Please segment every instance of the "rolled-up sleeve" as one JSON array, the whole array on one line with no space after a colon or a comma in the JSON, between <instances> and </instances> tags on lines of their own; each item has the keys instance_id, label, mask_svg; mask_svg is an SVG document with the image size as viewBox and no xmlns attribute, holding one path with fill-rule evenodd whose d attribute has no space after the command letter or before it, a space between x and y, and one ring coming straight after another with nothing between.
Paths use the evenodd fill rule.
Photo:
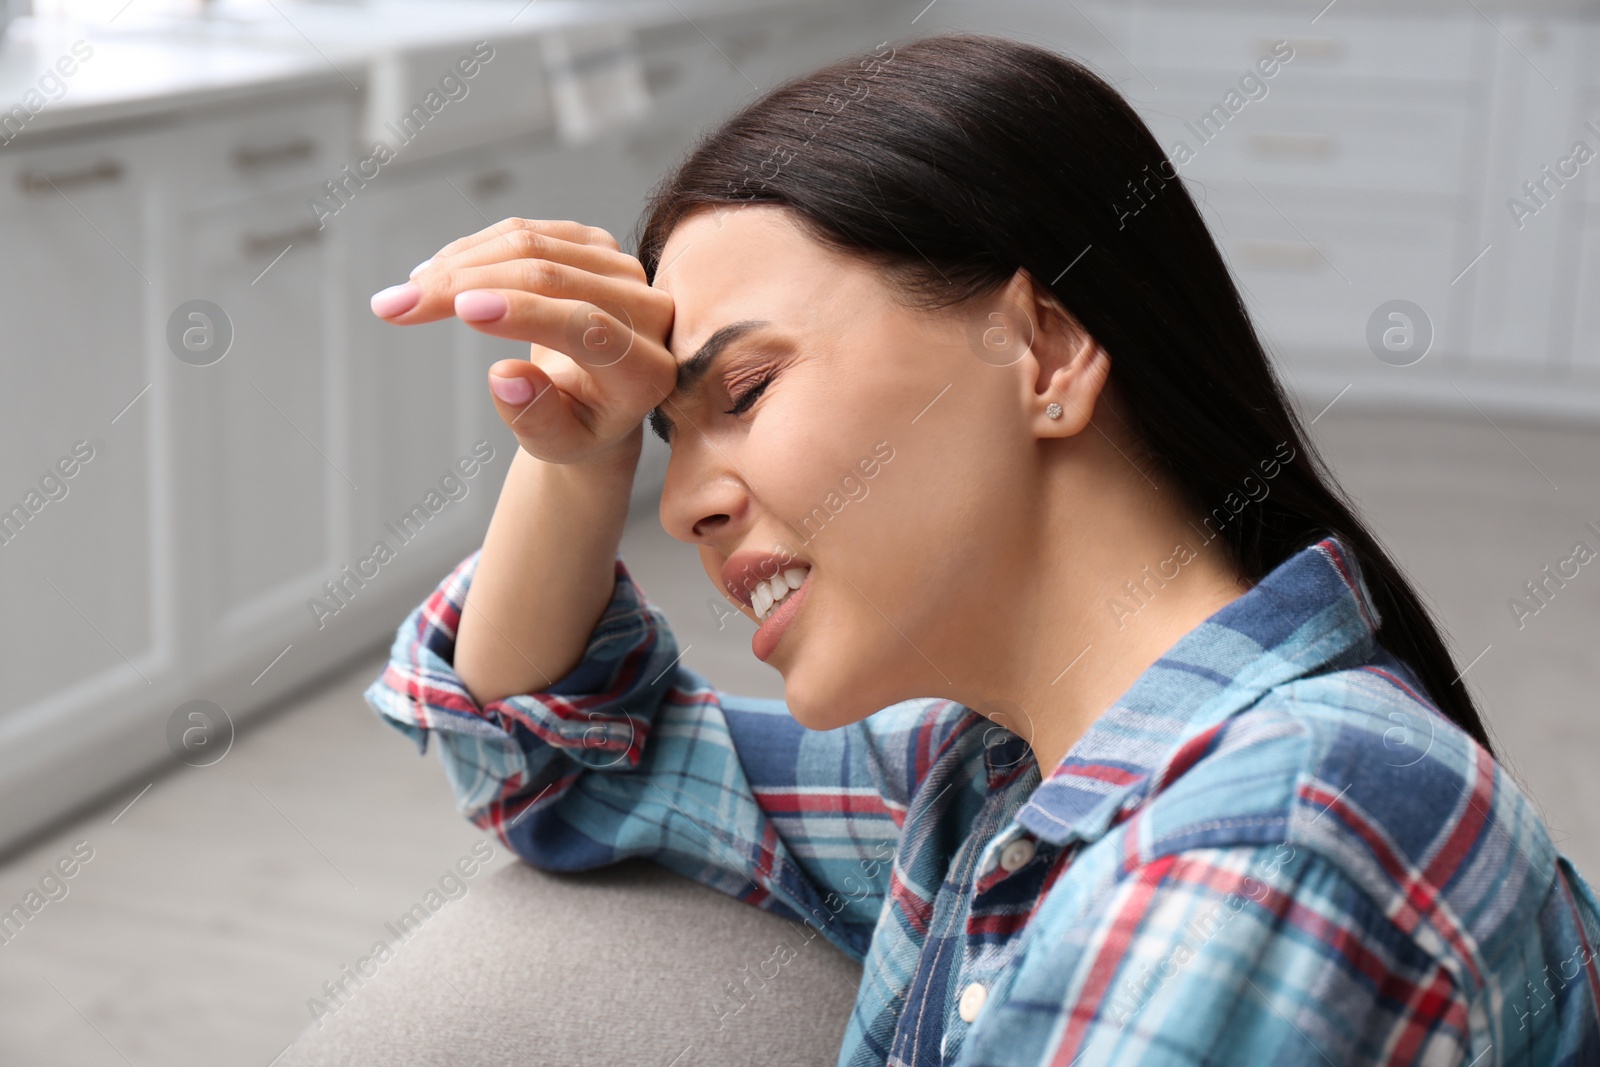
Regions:
<instances>
[{"instance_id":1,"label":"rolled-up sleeve","mask_svg":"<svg viewBox=\"0 0 1600 1067\"><path fill-rule=\"evenodd\" d=\"M430 734L437 734L443 762L462 812L484 828L503 831L539 799L559 791L578 771L592 767L625 772L637 767L653 714L672 681L667 671L678 654L663 616L642 597L620 556L615 561L613 595L590 635L580 662L570 671L537 693L513 695L479 706L453 668L455 642L463 605L481 552L475 552L459 564L399 627L384 672L364 693L370 705L425 752Z\"/></svg>"}]
</instances>

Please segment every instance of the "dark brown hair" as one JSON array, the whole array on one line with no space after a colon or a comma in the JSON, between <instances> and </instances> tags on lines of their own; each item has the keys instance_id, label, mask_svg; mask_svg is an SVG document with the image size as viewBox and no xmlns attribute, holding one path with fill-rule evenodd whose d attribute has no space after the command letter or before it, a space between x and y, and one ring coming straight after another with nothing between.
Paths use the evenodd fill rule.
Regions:
<instances>
[{"instance_id":1,"label":"dark brown hair","mask_svg":"<svg viewBox=\"0 0 1600 1067\"><path fill-rule=\"evenodd\" d=\"M1111 86L1077 62L1040 47L988 34L948 33L848 58L770 90L706 134L653 192L637 238L638 256L653 281L666 238L692 211L715 204L784 204L814 239L880 266L917 302L932 309L993 294L1022 267L1111 355L1111 383L1143 446L1149 474L1177 488L1197 516L1223 517L1217 532L1241 572L1254 583L1296 551L1335 532L1353 549L1380 619L1378 641L1407 666L1440 710L1491 752L1484 724L1428 609L1329 474L1288 402L1227 267L1181 179L1142 120ZM1271 481L1270 492L1235 514L1221 504L1284 447L1293 450Z\"/></svg>"}]
</instances>

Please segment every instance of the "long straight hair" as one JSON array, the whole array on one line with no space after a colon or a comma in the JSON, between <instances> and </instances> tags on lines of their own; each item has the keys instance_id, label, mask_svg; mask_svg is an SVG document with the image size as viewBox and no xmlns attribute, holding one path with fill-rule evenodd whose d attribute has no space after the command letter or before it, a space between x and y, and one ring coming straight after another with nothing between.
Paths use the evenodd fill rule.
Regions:
<instances>
[{"instance_id":1,"label":"long straight hair","mask_svg":"<svg viewBox=\"0 0 1600 1067\"><path fill-rule=\"evenodd\" d=\"M1144 122L1113 88L1082 65L1049 50L1002 37L973 33L947 33L850 57L771 89L705 134L652 192L638 233L638 256L652 282L669 232L693 210L721 204L768 203L787 206L812 238L880 266L919 307L946 307L994 293L1022 267L1111 355L1110 380L1154 470L1165 475L1197 515L1223 515L1219 535L1239 570L1253 583L1298 550L1336 532L1353 549L1380 619L1377 641L1408 666L1438 709L1492 754L1484 724L1428 609L1334 482L1285 396L1230 273L1184 184ZM1285 446L1291 450L1266 495L1235 514L1218 507Z\"/></svg>"}]
</instances>

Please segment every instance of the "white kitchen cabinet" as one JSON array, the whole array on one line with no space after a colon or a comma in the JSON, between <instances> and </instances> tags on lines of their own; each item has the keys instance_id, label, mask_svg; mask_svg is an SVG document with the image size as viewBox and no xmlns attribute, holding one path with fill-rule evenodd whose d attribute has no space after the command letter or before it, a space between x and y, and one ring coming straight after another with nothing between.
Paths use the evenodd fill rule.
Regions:
<instances>
[{"instance_id":1,"label":"white kitchen cabinet","mask_svg":"<svg viewBox=\"0 0 1600 1067\"><path fill-rule=\"evenodd\" d=\"M1343 12L1313 25L1301 10L1199 12L1146 3L1135 9L1130 55L1162 88L1141 97L1141 112L1195 191L1269 347L1290 379L1311 377L1338 389L1353 381L1405 377L1439 383L1439 373L1470 350L1471 283L1450 284L1476 249L1468 250L1473 182L1465 163L1482 152L1479 115L1485 90L1481 58L1485 28L1459 13L1429 17ZM1400 369L1382 364L1367 347L1368 320L1380 306L1398 299L1420 305L1431 321L1432 337L1426 363ZM1276 63L1272 77L1262 77L1258 65L1266 57Z\"/></svg>"},{"instance_id":2,"label":"white kitchen cabinet","mask_svg":"<svg viewBox=\"0 0 1600 1067\"><path fill-rule=\"evenodd\" d=\"M1586 81L1578 93L1577 111L1584 124L1576 137L1597 151L1571 189L1575 206L1567 236L1572 245L1570 258L1564 260L1556 281L1556 320L1566 326L1564 370L1578 390L1600 391L1600 131L1600 71L1591 64L1583 69ZM1591 56L1600 44L1600 28L1590 28L1581 40Z\"/></svg>"},{"instance_id":3,"label":"white kitchen cabinet","mask_svg":"<svg viewBox=\"0 0 1600 1067\"><path fill-rule=\"evenodd\" d=\"M1289 65L1296 73L1342 87L1361 81L1458 83L1469 78L1482 24L1471 12L1325 11L1313 23L1316 7L1285 5L1196 5L1157 1L1130 4L1131 56L1142 67L1203 70L1238 77L1280 41L1287 41L1296 55Z\"/></svg>"},{"instance_id":4,"label":"white kitchen cabinet","mask_svg":"<svg viewBox=\"0 0 1600 1067\"><path fill-rule=\"evenodd\" d=\"M1265 83L1266 95L1245 105L1239 113L1217 126L1214 110L1235 82L1212 76L1162 74L1163 92L1149 95L1142 115L1173 160L1187 158L1173 150L1180 145L1194 157L1179 165L1184 176L1204 184L1223 182L1308 190L1327 206L1339 205L1349 215L1365 215L1371 210L1401 216L1418 202L1435 205L1463 194L1463 161L1470 138L1471 111L1448 100L1398 105L1391 99L1354 97L1331 98L1294 83L1293 62Z\"/></svg>"},{"instance_id":5,"label":"white kitchen cabinet","mask_svg":"<svg viewBox=\"0 0 1600 1067\"><path fill-rule=\"evenodd\" d=\"M1446 212L1417 210L1408 218L1384 217L1354 219L1314 207L1312 200L1276 192L1272 207L1258 197L1256 206L1227 210L1227 231L1216 236L1259 327L1274 354L1322 372L1344 374L1346 379L1371 370L1376 361L1364 342L1371 310L1393 299L1417 302L1433 320L1435 352L1459 350L1458 321L1441 311L1450 307L1451 241L1454 219ZM1430 352L1431 363L1417 371L1431 371L1440 361Z\"/></svg>"},{"instance_id":6,"label":"white kitchen cabinet","mask_svg":"<svg viewBox=\"0 0 1600 1067\"><path fill-rule=\"evenodd\" d=\"M132 785L170 759L166 725L182 702L211 700L236 721L381 643L447 568L480 542L516 441L493 411L484 376L490 362L527 353L525 344L487 337L456 321L400 329L371 316L367 299L445 243L507 216L574 218L608 228L629 249L645 193L704 127L774 80L891 36L886 15L819 3L685 20L664 9L640 28L637 55L654 102L650 113L575 146L557 136L535 30L507 34L454 112L451 139L441 125L361 184L346 172L371 154L370 121L414 97L457 50L440 37L402 51L374 48L367 91L322 72L284 75L283 84L177 103L120 101L97 125L41 124L0 154L0 221L13 270L0 304L7 323L8 388L0 396L0 506L33 502L33 513L0 548L0 594L12 606L0 646L7 700L0 707L0 848L109 789ZM66 496L41 504L26 495L80 439L94 456L63 481ZM468 479L457 465L487 440L495 458ZM330 213L310 209L331 180L345 186L344 202ZM374 576L362 563L380 539L394 551ZM639 491L653 502L660 471L645 469Z\"/></svg>"},{"instance_id":7,"label":"white kitchen cabinet","mask_svg":"<svg viewBox=\"0 0 1600 1067\"><path fill-rule=\"evenodd\" d=\"M225 356L211 365L174 367L174 480L180 487L179 514L204 518L178 534L187 577L192 583L185 604L185 622L211 654L269 634L285 636L304 613L304 601L338 565L352 501L360 488L350 475L344 359L331 331L329 294L338 282L330 270L330 239L307 213L299 190L177 216L170 268L173 304L201 298L218 305L231 323L232 343Z\"/></svg>"},{"instance_id":8,"label":"white kitchen cabinet","mask_svg":"<svg viewBox=\"0 0 1600 1067\"><path fill-rule=\"evenodd\" d=\"M946 0L921 18L929 32L955 27L1013 33L1116 71L1114 79L1171 157L1180 140L1196 153L1181 169L1292 389L1329 398L1359 380L1357 394L1469 410L1463 394L1490 408L1600 415L1600 389L1586 369L1595 365L1599 269L1594 264L1594 197L1569 183L1519 228L1507 202L1582 139L1600 148L1584 120L1600 118L1600 69L1593 61L1600 30L1592 13L1541 5L1547 10L1461 7L1294 4L1196 5L1167 0L1057 5L1041 0ZM1414 367L1388 367L1368 349L1367 318L1395 298L1421 304L1436 331L1432 352ZM1281 39L1295 56L1253 89L1214 134L1201 138L1195 128Z\"/></svg>"},{"instance_id":9,"label":"white kitchen cabinet","mask_svg":"<svg viewBox=\"0 0 1600 1067\"><path fill-rule=\"evenodd\" d=\"M21 497L81 437L95 453L66 483L67 496L44 506L0 552L0 587L8 603L32 606L13 615L0 648L8 692L0 720L0 843L8 842L142 768L169 758L166 719L184 700L210 699L238 717L350 654L350 644L300 651L288 670L263 676L302 619L306 594L339 553L349 521L346 489L321 456L345 465L342 350L332 337L336 258L305 208L306 178L325 167L348 138L338 102L291 97L215 119L145 123L121 135L45 139L37 149L11 145L0 162L0 224L19 263L0 302L8 323L8 381L0 423L6 489ZM207 367L180 360L169 343L168 322L179 305L200 298L217 303L232 339L225 355Z\"/></svg>"},{"instance_id":10,"label":"white kitchen cabinet","mask_svg":"<svg viewBox=\"0 0 1600 1067\"><path fill-rule=\"evenodd\" d=\"M6 680L0 710L0 783L29 783L0 806L0 839L12 837L83 789L81 783L37 773L41 762L127 723L131 711L169 688L178 668L172 641L171 575L163 540L172 518L170 483L164 476L165 398L152 388L153 284L157 274L149 209L163 163L150 137L135 134L38 147L11 145L0 157L0 231L7 235L8 283L0 292L0 315L6 324L7 387L0 394L0 503L6 528L0 550L0 598L9 608L0 624L0 676Z\"/></svg>"},{"instance_id":11,"label":"white kitchen cabinet","mask_svg":"<svg viewBox=\"0 0 1600 1067\"><path fill-rule=\"evenodd\" d=\"M1571 237L1581 217L1582 190L1547 179L1541 168L1556 165L1585 131L1573 90L1580 68L1594 61L1575 22L1503 14L1496 18L1502 34L1493 39L1494 90L1485 118L1492 151L1470 165L1478 184L1478 237L1473 254L1488 248L1469 276L1473 284L1471 365L1485 373L1512 373L1558 381L1566 359L1566 323L1557 323L1554 298L1560 275L1571 271ZM1534 214L1513 213L1512 201L1528 205ZM1533 195L1526 187L1529 182L1545 183ZM1600 145L1589 133L1591 149Z\"/></svg>"},{"instance_id":12,"label":"white kitchen cabinet","mask_svg":"<svg viewBox=\"0 0 1600 1067\"><path fill-rule=\"evenodd\" d=\"M1565 280L1569 284L1563 288L1569 297L1574 311L1569 346L1570 358L1565 368L1575 386L1584 389L1600 389L1600 194L1582 205L1583 218L1574 235L1579 243L1577 269ZM1600 182L1590 184L1592 189L1600 190Z\"/></svg>"},{"instance_id":13,"label":"white kitchen cabinet","mask_svg":"<svg viewBox=\"0 0 1600 1067\"><path fill-rule=\"evenodd\" d=\"M175 165L163 186L174 205L184 212L237 203L284 191L315 187L335 177L345 164L354 164L358 157L353 148L353 94L343 90L287 93L267 106L234 108L221 115L194 117L173 128L167 143Z\"/></svg>"}]
</instances>

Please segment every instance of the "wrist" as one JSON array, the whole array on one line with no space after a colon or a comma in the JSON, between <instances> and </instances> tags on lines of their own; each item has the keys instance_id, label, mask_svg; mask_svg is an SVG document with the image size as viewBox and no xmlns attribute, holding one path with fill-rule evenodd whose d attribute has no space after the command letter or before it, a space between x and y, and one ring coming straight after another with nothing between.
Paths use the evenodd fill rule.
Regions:
<instances>
[{"instance_id":1,"label":"wrist","mask_svg":"<svg viewBox=\"0 0 1600 1067\"><path fill-rule=\"evenodd\" d=\"M632 433L580 459L565 463L541 460L519 447L515 465L522 465L530 475L537 471L542 480L573 486L588 495L596 488L610 488L626 497L630 492L642 450L642 433L637 428Z\"/></svg>"},{"instance_id":2,"label":"wrist","mask_svg":"<svg viewBox=\"0 0 1600 1067\"><path fill-rule=\"evenodd\" d=\"M643 436L643 427L642 422L617 441L569 466L607 475L622 476L631 482L642 452Z\"/></svg>"}]
</instances>

